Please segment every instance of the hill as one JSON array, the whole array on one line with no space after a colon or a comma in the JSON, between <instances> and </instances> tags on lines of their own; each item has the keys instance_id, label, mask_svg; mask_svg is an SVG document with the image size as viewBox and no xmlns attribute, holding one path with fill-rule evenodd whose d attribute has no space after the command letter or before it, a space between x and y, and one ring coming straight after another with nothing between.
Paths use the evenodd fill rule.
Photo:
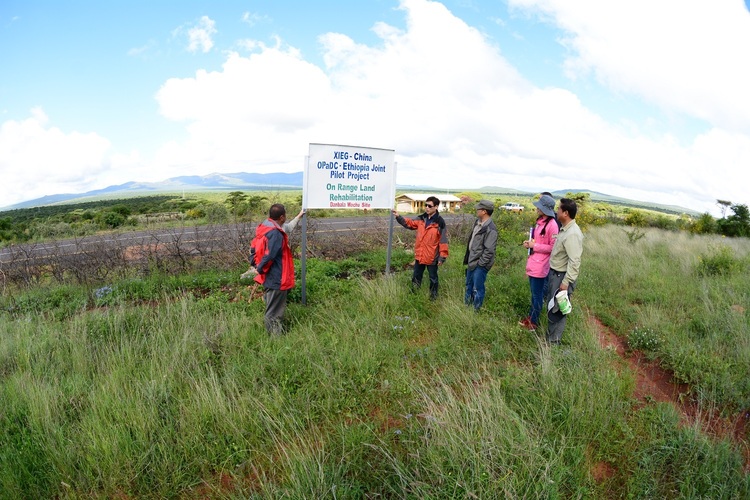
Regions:
<instances>
[{"instance_id":1,"label":"hill","mask_svg":"<svg viewBox=\"0 0 750 500\"><path fill-rule=\"evenodd\" d=\"M672 205L666 205L618 197L586 189L571 189L552 190L551 194L557 199L563 197L569 193L588 193L592 201L596 202L600 202L628 207L645 209L659 212L675 214L687 214L693 216L699 216L702 214L694 210L683 207ZM538 194L514 189L492 186L485 186L472 191L478 191L482 193L517 196L533 196Z\"/></svg>"},{"instance_id":2,"label":"hill","mask_svg":"<svg viewBox=\"0 0 750 500\"><path fill-rule=\"evenodd\" d=\"M303 172L262 174L258 173L236 172L238 173L214 173L203 176L193 175L170 178L160 182L139 182L133 181L83 193L70 193L50 195L30 200L6 207L0 208L0 211L46 206L62 203L95 201L104 199L190 191L214 191L288 189L301 189L303 185ZM555 190L552 194L558 199L570 192L589 193L593 201L676 214L700 215L700 213L683 207L645 202L617 197L584 189ZM535 193L510 188L491 186L485 186L480 188L457 188L453 191L477 191L481 193L532 197ZM445 191L429 186L397 185L398 190L429 191Z\"/></svg>"},{"instance_id":3,"label":"hill","mask_svg":"<svg viewBox=\"0 0 750 500\"><path fill-rule=\"evenodd\" d=\"M265 174L240 172L225 174L215 173L204 176L181 176L172 178L159 182L129 182L83 193L70 193L51 195L27 201L0 209L7 210L36 207L75 201L93 201L114 196L119 197L127 197L135 195L143 195L185 191L236 190L298 189L302 187L303 177L303 172L287 173L273 173Z\"/></svg>"}]
</instances>

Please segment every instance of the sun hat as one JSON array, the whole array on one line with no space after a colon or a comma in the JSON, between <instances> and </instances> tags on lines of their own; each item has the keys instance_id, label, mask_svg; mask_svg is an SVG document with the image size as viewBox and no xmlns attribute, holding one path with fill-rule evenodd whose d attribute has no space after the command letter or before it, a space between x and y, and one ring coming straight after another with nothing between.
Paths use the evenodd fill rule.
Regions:
<instances>
[{"instance_id":1,"label":"sun hat","mask_svg":"<svg viewBox=\"0 0 750 500\"><path fill-rule=\"evenodd\" d=\"M550 196L546 195L542 195L538 201L534 201L533 205L541 210L543 214L551 217L555 217L555 209L554 211L555 204L555 200Z\"/></svg>"}]
</instances>

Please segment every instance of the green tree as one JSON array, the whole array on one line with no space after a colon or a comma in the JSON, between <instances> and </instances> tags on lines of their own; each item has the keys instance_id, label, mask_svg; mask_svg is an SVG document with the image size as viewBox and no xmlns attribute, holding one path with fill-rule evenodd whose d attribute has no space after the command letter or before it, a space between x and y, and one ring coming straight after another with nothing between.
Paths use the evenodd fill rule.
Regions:
<instances>
[{"instance_id":1,"label":"green tree","mask_svg":"<svg viewBox=\"0 0 750 500\"><path fill-rule=\"evenodd\" d=\"M246 194L240 191L231 191L228 195L225 201L231 212L236 216L240 215L245 208L248 197Z\"/></svg>"},{"instance_id":2,"label":"green tree","mask_svg":"<svg viewBox=\"0 0 750 500\"><path fill-rule=\"evenodd\" d=\"M745 237L750 236L750 211L746 205L742 204L738 204L730 206L733 214L718 221L719 231L726 236L737 237Z\"/></svg>"},{"instance_id":3,"label":"green tree","mask_svg":"<svg viewBox=\"0 0 750 500\"><path fill-rule=\"evenodd\" d=\"M129 207L123 204L119 204L111 207L110 210L115 213L122 215L124 217L128 217L131 213L131 211Z\"/></svg>"},{"instance_id":4,"label":"green tree","mask_svg":"<svg viewBox=\"0 0 750 500\"><path fill-rule=\"evenodd\" d=\"M576 202L579 210L583 207L589 204L591 200L591 196L590 193L586 193L582 192L576 193L568 192L565 197L572 200Z\"/></svg>"},{"instance_id":5,"label":"green tree","mask_svg":"<svg viewBox=\"0 0 750 500\"><path fill-rule=\"evenodd\" d=\"M716 222L714 218L708 213L703 213L694 223L691 228L691 232L698 234L708 234L716 232Z\"/></svg>"},{"instance_id":6,"label":"green tree","mask_svg":"<svg viewBox=\"0 0 750 500\"><path fill-rule=\"evenodd\" d=\"M255 195L247 198L247 204L248 210L252 213L262 213L264 210L264 203L267 199L267 197L258 195Z\"/></svg>"}]
</instances>

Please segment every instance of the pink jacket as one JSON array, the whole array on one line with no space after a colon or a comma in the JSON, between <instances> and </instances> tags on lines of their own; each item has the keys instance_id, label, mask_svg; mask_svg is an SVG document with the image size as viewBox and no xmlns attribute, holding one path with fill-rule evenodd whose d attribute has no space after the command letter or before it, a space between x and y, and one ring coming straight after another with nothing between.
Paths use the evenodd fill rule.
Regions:
<instances>
[{"instance_id":1,"label":"pink jacket","mask_svg":"<svg viewBox=\"0 0 750 500\"><path fill-rule=\"evenodd\" d=\"M559 230L557 222L553 218L543 215L537 219L534 231L534 236L535 244L533 250L528 258L526 268L526 274L531 277L540 278L546 277L550 269L550 257L552 249L554 245L554 237L558 234ZM544 234L541 233L544 227Z\"/></svg>"}]
</instances>

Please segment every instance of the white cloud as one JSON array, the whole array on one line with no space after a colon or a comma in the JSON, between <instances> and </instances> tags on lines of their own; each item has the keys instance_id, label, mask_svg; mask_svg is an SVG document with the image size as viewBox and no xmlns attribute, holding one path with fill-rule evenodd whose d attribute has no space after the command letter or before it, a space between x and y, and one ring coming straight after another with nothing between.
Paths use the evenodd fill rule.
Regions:
<instances>
[{"instance_id":1,"label":"white cloud","mask_svg":"<svg viewBox=\"0 0 750 500\"><path fill-rule=\"evenodd\" d=\"M189 41L188 51L194 53L200 51L204 53L208 53L213 48L214 44L212 36L217 33L215 26L215 21L206 16L202 16L196 26L188 28L187 33Z\"/></svg>"},{"instance_id":2,"label":"white cloud","mask_svg":"<svg viewBox=\"0 0 750 500\"><path fill-rule=\"evenodd\" d=\"M0 168L49 165L40 150L58 151L48 157L85 167L70 184L48 185L43 193L23 193L22 198L89 187L93 175L101 182L152 181L179 175L239 171L300 171L311 141L396 149L399 184L429 185L452 190L492 185L529 190L589 189L614 195L716 212L716 198L748 204L745 169L750 158L747 100L725 78L746 78L701 57L698 46L688 42L653 48L658 59L639 61L649 55L648 44L638 40L637 33L656 44L656 28L632 27L628 47L622 29L606 20L596 2L511 0L515 8L540 9L565 28L572 53L567 68L580 79L590 72L618 93L645 97L671 112L665 117L656 110L648 119L659 124L610 122L570 90L532 85L501 55L501 51L479 31L452 15L442 4L424 0L402 0L407 25L402 30L380 22L372 27L380 42L368 46L343 33L326 33L318 37L325 67L317 67L278 38L273 47L252 39L235 42L247 52L228 52L220 71L198 70L193 77L168 79L155 95L162 117L185 126L186 139L166 141L152 158L143 158L136 152L106 157L107 141L92 134L64 133L47 125L43 116L3 124L0 137ZM666 128L675 112L710 120L704 132L691 136L652 132ZM632 5L639 15L632 18L615 9L623 24L657 16L664 22L680 13L637 2ZM727 18L720 40L745 37L742 21ZM676 76L656 64L659 57L674 63ZM690 1L680 16L697 19ZM708 52L721 52L718 40L707 42ZM723 16L743 17L722 3ZM51 168L34 177L40 181L58 171ZM29 190L26 174L12 179ZM711 13L703 27L721 24ZM702 66L717 74L700 76ZM28 137L27 148L17 136Z\"/></svg>"},{"instance_id":3,"label":"white cloud","mask_svg":"<svg viewBox=\"0 0 750 500\"><path fill-rule=\"evenodd\" d=\"M9 120L0 125L0 176L8 190L0 202L0 206L10 205L19 201L55 194L85 191L95 184L100 174L109 168L106 155L110 145L109 141L94 133L64 132L57 128L48 126L48 118L40 108L34 108L31 112L32 116L22 121Z\"/></svg>"},{"instance_id":4,"label":"white cloud","mask_svg":"<svg viewBox=\"0 0 750 500\"><path fill-rule=\"evenodd\" d=\"M610 123L583 105L576 95L559 88L537 88L524 79L480 32L453 16L442 4L420 0L404 0L401 4L408 18L405 31L378 22L373 29L382 41L376 46L361 45L345 34L327 33L320 37L325 65L323 70L303 60L296 49L246 42L251 55L230 54L220 72L199 71L194 78L168 80L157 95L163 116L185 122L191 137L185 143L168 145L159 153L159 165L202 165L202 171L243 169L298 171L310 141L394 148L399 162L399 184L426 184L446 188L495 185L533 190L586 189L710 211L716 198L747 199L737 184L723 180L708 181L710 171L719 165L732 175L740 173L738 159L748 158L745 135L716 127L686 145L670 135L652 137L636 127ZM716 100L705 108L718 109L722 104Z\"/></svg>"},{"instance_id":5,"label":"white cloud","mask_svg":"<svg viewBox=\"0 0 750 500\"><path fill-rule=\"evenodd\" d=\"M260 23L265 22L269 20L268 16L263 15L247 11L242 14L241 20L245 23L252 27Z\"/></svg>"},{"instance_id":6,"label":"white cloud","mask_svg":"<svg viewBox=\"0 0 750 500\"><path fill-rule=\"evenodd\" d=\"M565 32L563 43L571 50L566 65L570 77L585 77L591 71L598 80L616 91L640 96L658 106L708 121L718 127L750 134L750 101L747 97L747 90L750 86L750 72L746 69L747 49L750 45L750 13L740 0L718 0L710 2L675 0L650 1L646 0L611 1L583 0L509 0L510 7L539 13Z\"/></svg>"},{"instance_id":7,"label":"white cloud","mask_svg":"<svg viewBox=\"0 0 750 500\"><path fill-rule=\"evenodd\" d=\"M127 51L127 55L131 57L144 57L155 50L157 47L157 43L153 40L149 40L145 45L138 47L133 47Z\"/></svg>"}]
</instances>

